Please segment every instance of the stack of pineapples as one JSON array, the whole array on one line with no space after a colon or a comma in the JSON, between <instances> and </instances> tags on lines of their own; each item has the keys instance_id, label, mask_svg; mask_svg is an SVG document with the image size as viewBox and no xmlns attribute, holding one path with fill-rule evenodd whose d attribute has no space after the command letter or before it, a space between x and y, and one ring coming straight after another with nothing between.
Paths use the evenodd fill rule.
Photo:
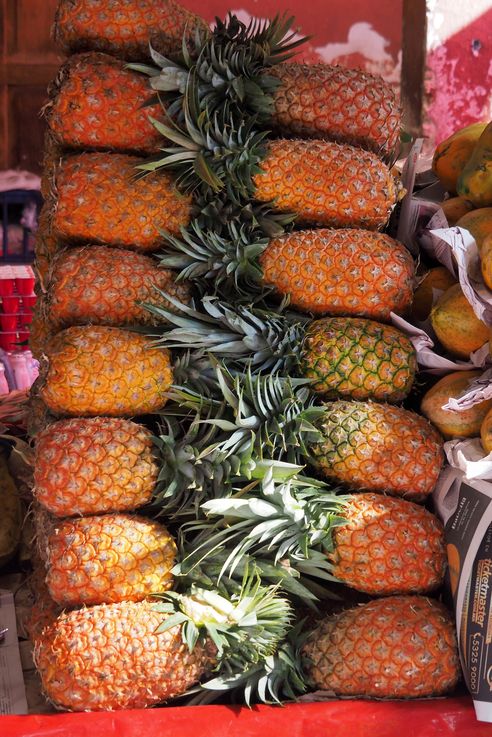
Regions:
<instances>
[{"instance_id":1,"label":"stack of pineapples","mask_svg":"<svg viewBox=\"0 0 492 737\"><path fill-rule=\"evenodd\" d=\"M62 709L103 709L146 706L180 695L216 666L220 672L208 688L242 687L247 696L279 701L315 687L346 695L409 697L448 693L459 677L452 619L438 601L420 596L441 586L446 564L442 528L436 517L422 506L435 485L442 462L442 439L426 419L400 406L411 390L417 364L411 343L388 323L392 311L402 314L412 303L414 266L407 249L382 231L401 192L388 162L398 142L400 116L391 88L366 73L286 62L296 44L285 21L246 28L233 17L210 33L204 23L169 0L60 0L55 35L70 56L54 84L46 112L51 138L46 154L45 197L36 257L42 291L33 346L46 364L37 393L54 419L35 435L35 497L52 518L38 513L38 536L48 592L35 627L36 659L48 697ZM307 634L291 612L349 589L379 598L329 617ZM158 519L161 514L179 537L179 565L173 537ZM147 515L133 513L146 504Z\"/></svg>"}]
</instances>

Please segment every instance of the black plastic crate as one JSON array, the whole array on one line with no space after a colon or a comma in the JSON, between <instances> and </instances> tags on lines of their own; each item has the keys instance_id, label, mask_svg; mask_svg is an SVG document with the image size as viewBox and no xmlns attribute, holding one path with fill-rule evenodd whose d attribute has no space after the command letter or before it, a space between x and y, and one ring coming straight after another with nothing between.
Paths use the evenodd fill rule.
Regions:
<instances>
[{"instance_id":1,"label":"black plastic crate","mask_svg":"<svg viewBox=\"0 0 492 737\"><path fill-rule=\"evenodd\" d=\"M31 263L34 258L34 237L37 221L42 203L42 197L40 192L36 190L15 189L0 193L0 199L2 223L2 238L0 256L0 263Z\"/></svg>"}]
</instances>

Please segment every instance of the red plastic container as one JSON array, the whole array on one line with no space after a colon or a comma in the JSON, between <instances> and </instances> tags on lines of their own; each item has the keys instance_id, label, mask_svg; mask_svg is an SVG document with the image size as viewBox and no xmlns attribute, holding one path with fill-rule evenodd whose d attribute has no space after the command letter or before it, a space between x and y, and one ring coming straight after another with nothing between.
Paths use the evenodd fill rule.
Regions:
<instances>
[{"instance_id":1,"label":"red plastic container","mask_svg":"<svg viewBox=\"0 0 492 737\"><path fill-rule=\"evenodd\" d=\"M12 351L17 349L18 336L17 332L0 332L0 348L6 351Z\"/></svg>"},{"instance_id":2,"label":"red plastic container","mask_svg":"<svg viewBox=\"0 0 492 737\"><path fill-rule=\"evenodd\" d=\"M12 295L14 293L15 279L13 278L4 278L0 280L0 296L3 297Z\"/></svg>"},{"instance_id":3,"label":"red plastic container","mask_svg":"<svg viewBox=\"0 0 492 737\"><path fill-rule=\"evenodd\" d=\"M17 318L18 316L18 322L19 326L31 325L33 318L33 313L31 312L20 312L22 313L18 313Z\"/></svg>"},{"instance_id":4,"label":"red plastic container","mask_svg":"<svg viewBox=\"0 0 492 737\"><path fill-rule=\"evenodd\" d=\"M16 313L19 311L20 303L20 298L15 295L11 295L7 296L3 296L2 300L2 304L3 312L13 314L11 313Z\"/></svg>"},{"instance_id":5,"label":"red plastic container","mask_svg":"<svg viewBox=\"0 0 492 737\"><path fill-rule=\"evenodd\" d=\"M34 289L35 282L35 278L28 276L30 277L18 277L15 279L15 283L18 294L23 295L31 295Z\"/></svg>"},{"instance_id":6,"label":"red plastic container","mask_svg":"<svg viewBox=\"0 0 492 737\"><path fill-rule=\"evenodd\" d=\"M19 323L19 317L18 313L0 313L0 326L2 331L8 331L6 332L16 331Z\"/></svg>"},{"instance_id":7,"label":"red plastic container","mask_svg":"<svg viewBox=\"0 0 492 737\"><path fill-rule=\"evenodd\" d=\"M27 295L23 295L22 298L22 305L25 311L26 310L33 310L37 300L37 295L35 294L31 294Z\"/></svg>"},{"instance_id":8,"label":"red plastic container","mask_svg":"<svg viewBox=\"0 0 492 737\"><path fill-rule=\"evenodd\" d=\"M18 333L18 343L25 343L29 340L29 336L30 334L29 330L19 330ZM28 350L30 346L26 345L19 345L18 347L23 350Z\"/></svg>"}]
</instances>

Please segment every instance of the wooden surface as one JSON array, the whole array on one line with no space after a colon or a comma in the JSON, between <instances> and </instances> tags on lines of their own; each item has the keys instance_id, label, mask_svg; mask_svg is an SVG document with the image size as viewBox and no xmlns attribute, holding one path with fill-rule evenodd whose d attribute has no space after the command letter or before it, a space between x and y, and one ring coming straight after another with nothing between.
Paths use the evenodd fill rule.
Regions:
<instances>
[{"instance_id":1,"label":"wooden surface","mask_svg":"<svg viewBox=\"0 0 492 737\"><path fill-rule=\"evenodd\" d=\"M50 33L56 6L58 0L0 0L0 29L2 41L2 54L0 60L0 169L17 168L40 172L44 127L39 118L39 111L46 100L46 85L55 76L61 60L51 40Z\"/></svg>"}]
</instances>

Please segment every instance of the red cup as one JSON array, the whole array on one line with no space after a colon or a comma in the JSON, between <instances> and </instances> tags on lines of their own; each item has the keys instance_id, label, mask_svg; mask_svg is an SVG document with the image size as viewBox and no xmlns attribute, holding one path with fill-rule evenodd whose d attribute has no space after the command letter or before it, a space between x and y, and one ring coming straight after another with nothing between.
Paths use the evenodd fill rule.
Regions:
<instances>
[{"instance_id":1,"label":"red cup","mask_svg":"<svg viewBox=\"0 0 492 737\"><path fill-rule=\"evenodd\" d=\"M20 295L31 295L34 289L35 281L35 277L20 277L22 278L17 277L15 280L17 291Z\"/></svg>"},{"instance_id":2,"label":"red cup","mask_svg":"<svg viewBox=\"0 0 492 737\"><path fill-rule=\"evenodd\" d=\"M13 278L4 278L0 280L0 296L4 297L12 295L14 293L14 289L15 279Z\"/></svg>"},{"instance_id":3,"label":"red cup","mask_svg":"<svg viewBox=\"0 0 492 737\"><path fill-rule=\"evenodd\" d=\"M18 343L24 343L29 340L29 336L30 334L29 330L19 330L18 333ZM21 348L26 350L28 349L28 345L24 346L21 346Z\"/></svg>"},{"instance_id":4,"label":"red cup","mask_svg":"<svg viewBox=\"0 0 492 737\"><path fill-rule=\"evenodd\" d=\"M3 312L11 314L19 312L20 298L17 296L5 296L2 298Z\"/></svg>"},{"instance_id":5,"label":"red cup","mask_svg":"<svg viewBox=\"0 0 492 737\"><path fill-rule=\"evenodd\" d=\"M17 318L18 316L18 323L20 326L29 325L32 323L33 317L33 313L31 312L25 312L23 313L18 313Z\"/></svg>"},{"instance_id":6,"label":"red cup","mask_svg":"<svg viewBox=\"0 0 492 737\"><path fill-rule=\"evenodd\" d=\"M16 332L0 332L0 346L3 350L7 351L11 351L16 350L18 340Z\"/></svg>"},{"instance_id":7,"label":"red cup","mask_svg":"<svg viewBox=\"0 0 492 737\"><path fill-rule=\"evenodd\" d=\"M16 331L18 326L18 313L11 314L7 313L0 313L0 324L2 331Z\"/></svg>"},{"instance_id":8,"label":"red cup","mask_svg":"<svg viewBox=\"0 0 492 737\"><path fill-rule=\"evenodd\" d=\"M30 295L23 295L22 300L22 302L24 310L33 310L37 300L37 296L36 294L32 294Z\"/></svg>"}]
</instances>

